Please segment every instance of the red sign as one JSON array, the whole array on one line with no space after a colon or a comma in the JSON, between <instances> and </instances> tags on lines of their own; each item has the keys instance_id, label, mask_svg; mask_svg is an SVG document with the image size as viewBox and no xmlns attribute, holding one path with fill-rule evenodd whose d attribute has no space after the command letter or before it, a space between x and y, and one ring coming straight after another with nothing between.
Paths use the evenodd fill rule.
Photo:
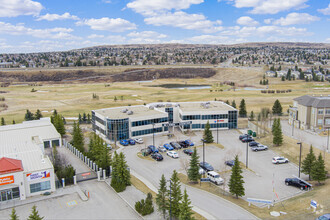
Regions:
<instances>
[{"instance_id":1,"label":"red sign","mask_svg":"<svg viewBox=\"0 0 330 220\"><path fill-rule=\"evenodd\" d=\"M0 185L3 185L10 184L14 183L14 176L12 175L10 176L0 177Z\"/></svg>"}]
</instances>

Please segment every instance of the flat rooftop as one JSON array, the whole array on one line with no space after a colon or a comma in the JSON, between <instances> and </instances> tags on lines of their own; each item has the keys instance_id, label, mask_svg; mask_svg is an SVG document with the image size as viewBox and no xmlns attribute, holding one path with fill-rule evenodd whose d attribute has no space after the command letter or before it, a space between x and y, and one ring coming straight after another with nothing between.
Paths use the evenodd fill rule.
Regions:
<instances>
[{"instance_id":1,"label":"flat rooftop","mask_svg":"<svg viewBox=\"0 0 330 220\"><path fill-rule=\"evenodd\" d=\"M129 106L110 108L104 109L94 110L94 112L99 114L110 119L117 119L130 118L134 120L134 118L147 117L153 118L160 117L167 117L168 115L167 113L156 110L143 105L138 105L140 106Z\"/></svg>"},{"instance_id":2,"label":"flat rooftop","mask_svg":"<svg viewBox=\"0 0 330 220\"><path fill-rule=\"evenodd\" d=\"M183 102L177 103L180 105L180 109L184 112L194 112L194 111L202 113L203 112L225 111L230 111L237 110L231 106L226 104L226 103L219 101L211 101L209 102Z\"/></svg>"}]
</instances>

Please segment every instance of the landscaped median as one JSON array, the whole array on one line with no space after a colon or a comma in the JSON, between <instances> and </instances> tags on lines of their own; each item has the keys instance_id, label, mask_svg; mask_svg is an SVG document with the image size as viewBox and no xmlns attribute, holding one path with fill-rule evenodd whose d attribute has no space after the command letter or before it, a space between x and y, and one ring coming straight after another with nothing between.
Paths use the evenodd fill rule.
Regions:
<instances>
[{"instance_id":1,"label":"landscaped median","mask_svg":"<svg viewBox=\"0 0 330 220\"><path fill-rule=\"evenodd\" d=\"M131 173L131 183L134 187L147 195L150 192L152 195L154 205L155 203L156 205L156 197L157 193L152 190L140 180L133 175ZM196 219L202 220L206 220L205 218L194 211L193 212L193 217ZM157 209L156 206L155 204L155 209Z\"/></svg>"},{"instance_id":2,"label":"landscaped median","mask_svg":"<svg viewBox=\"0 0 330 220\"><path fill-rule=\"evenodd\" d=\"M180 180L183 184L203 190L213 194L229 201L239 206L253 214L259 218L266 219L275 218L270 215L270 212L275 211L279 212L281 211L288 213L276 219L285 219L289 218L304 219L313 219L320 215L321 215L320 209L318 208L316 213L312 213L313 211L309 206L311 199L315 200L322 205L322 212L326 213L330 212L330 197L328 196L330 191L330 179L327 180L324 186L318 187L314 190L305 193L296 197L275 204L273 208L272 205L269 210L267 207L261 208L257 207L253 205L249 206L248 202L240 198L238 199L223 190L222 186L218 186L212 183L202 182L203 183L194 184L189 182L188 178L185 174L179 173L178 176ZM300 216L297 218L295 217Z\"/></svg>"}]
</instances>

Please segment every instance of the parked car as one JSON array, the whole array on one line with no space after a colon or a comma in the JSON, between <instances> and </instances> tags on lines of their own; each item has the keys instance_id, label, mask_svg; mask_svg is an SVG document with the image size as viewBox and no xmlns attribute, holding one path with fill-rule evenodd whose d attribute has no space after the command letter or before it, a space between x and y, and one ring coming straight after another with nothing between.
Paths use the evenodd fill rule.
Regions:
<instances>
[{"instance_id":1,"label":"parked car","mask_svg":"<svg viewBox=\"0 0 330 220\"><path fill-rule=\"evenodd\" d=\"M252 137L248 136L249 137L246 137L241 140L243 143L255 141L254 140Z\"/></svg>"},{"instance_id":2,"label":"parked car","mask_svg":"<svg viewBox=\"0 0 330 220\"><path fill-rule=\"evenodd\" d=\"M278 157L276 157L272 158L272 163L277 164L283 163L287 163L290 161L288 159L280 156Z\"/></svg>"},{"instance_id":3,"label":"parked car","mask_svg":"<svg viewBox=\"0 0 330 220\"><path fill-rule=\"evenodd\" d=\"M239 140L242 140L243 138L250 137L248 134L244 134L239 136Z\"/></svg>"},{"instance_id":4,"label":"parked car","mask_svg":"<svg viewBox=\"0 0 330 220\"><path fill-rule=\"evenodd\" d=\"M165 146L163 147L167 149L165 150L171 151L175 149L171 146L172 145L165 143L167 144L162 145Z\"/></svg>"},{"instance_id":5,"label":"parked car","mask_svg":"<svg viewBox=\"0 0 330 220\"><path fill-rule=\"evenodd\" d=\"M235 162L235 160L227 160L229 161L225 161L225 164L231 167L234 166Z\"/></svg>"},{"instance_id":6,"label":"parked car","mask_svg":"<svg viewBox=\"0 0 330 220\"><path fill-rule=\"evenodd\" d=\"M200 164L199 164L201 168L202 168L207 171L213 171L214 169L209 163L205 162L200 162Z\"/></svg>"},{"instance_id":7,"label":"parked car","mask_svg":"<svg viewBox=\"0 0 330 220\"><path fill-rule=\"evenodd\" d=\"M177 152L173 151L169 151L168 150L167 155L173 158L179 158L179 156Z\"/></svg>"},{"instance_id":8,"label":"parked car","mask_svg":"<svg viewBox=\"0 0 330 220\"><path fill-rule=\"evenodd\" d=\"M128 146L129 142L128 141L124 139L125 140L121 140L120 143L120 144L124 146Z\"/></svg>"},{"instance_id":9,"label":"parked car","mask_svg":"<svg viewBox=\"0 0 330 220\"><path fill-rule=\"evenodd\" d=\"M306 183L306 182L299 180L301 179L295 178L287 178L285 179L285 183L287 186L291 186L289 185L294 186L300 188L302 190L306 190L310 189L311 185L307 184Z\"/></svg>"},{"instance_id":10,"label":"parked car","mask_svg":"<svg viewBox=\"0 0 330 220\"><path fill-rule=\"evenodd\" d=\"M159 152L157 148L153 145L149 145L148 147L152 152L153 153L158 153Z\"/></svg>"},{"instance_id":11,"label":"parked car","mask_svg":"<svg viewBox=\"0 0 330 220\"><path fill-rule=\"evenodd\" d=\"M194 151L191 149L184 149L183 152L188 155L192 155Z\"/></svg>"},{"instance_id":12,"label":"parked car","mask_svg":"<svg viewBox=\"0 0 330 220\"><path fill-rule=\"evenodd\" d=\"M175 149L181 149L182 148L178 143L174 142L170 142L170 145Z\"/></svg>"},{"instance_id":13,"label":"parked car","mask_svg":"<svg viewBox=\"0 0 330 220\"><path fill-rule=\"evenodd\" d=\"M217 185L223 184L224 182L224 181L217 172L213 171L209 171L207 174L207 176L210 180L212 182L216 184Z\"/></svg>"},{"instance_id":14,"label":"parked car","mask_svg":"<svg viewBox=\"0 0 330 220\"><path fill-rule=\"evenodd\" d=\"M133 139L129 139L129 141L128 141L130 145L135 145L135 141Z\"/></svg>"},{"instance_id":15,"label":"parked car","mask_svg":"<svg viewBox=\"0 0 330 220\"><path fill-rule=\"evenodd\" d=\"M255 141L251 141L249 144L250 147L258 146L259 143Z\"/></svg>"},{"instance_id":16,"label":"parked car","mask_svg":"<svg viewBox=\"0 0 330 220\"><path fill-rule=\"evenodd\" d=\"M178 143L182 148L186 148L190 146L184 141L179 141Z\"/></svg>"},{"instance_id":17,"label":"parked car","mask_svg":"<svg viewBox=\"0 0 330 220\"><path fill-rule=\"evenodd\" d=\"M330 213L326 213L328 214L325 214L321 216L320 215L317 219L316 217L316 220L330 220Z\"/></svg>"},{"instance_id":18,"label":"parked car","mask_svg":"<svg viewBox=\"0 0 330 220\"><path fill-rule=\"evenodd\" d=\"M189 145L190 146L194 146L194 143L190 140L185 140L185 143Z\"/></svg>"},{"instance_id":19,"label":"parked car","mask_svg":"<svg viewBox=\"0 0 330 220\"><path fill-rule=\"evenodd\" d=\"M154 153L150 156L157 161L159 161L163 160L163 156L159 153Z\"/></svg>"},{"instance_id":20,"label":"parked car","mask_svg":"<svg viewBox=\"0 0 330 220\"><path fill-rule=\"evenodd\" d=\"M204 169L203 168L199 168L199 174L202 175L206 173Z\"/></svg>"},{"instance_id":21,"label":"parked car","mask_svg":"<svg viewBox=\"0 0 330 220\"><path fill-rule=\"evenodd\" d=\"M268 147L264 145L259 144L259 145L252 147L251 148L252 151L259 151L268 150Z\"/></svg>"},{"instance_id":22,"label":"parked car","mask_svg":"<svg viewBox=\"0 0 330 220\"><path fill-rule=\"evenodd\" d=\"M158 148L159 152L166 152L166 148L163 146L159 146Z\"/></svg>"},{"instance_id":23,"label":"parked car","mask_svg":"<svg viewBox=\"0 0 330 220\"><path fill-rule=\"evenodd\" d=\"M143 139L141 138L137 138L133 140L135 141L135 142L139 144L143 144Z\"/></svg>"}]
</instances>

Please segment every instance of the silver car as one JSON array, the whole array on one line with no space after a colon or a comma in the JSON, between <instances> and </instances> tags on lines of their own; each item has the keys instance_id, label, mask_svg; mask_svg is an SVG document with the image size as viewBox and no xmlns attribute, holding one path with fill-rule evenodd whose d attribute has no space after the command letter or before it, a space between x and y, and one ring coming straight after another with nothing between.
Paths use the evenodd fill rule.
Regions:
<instances>
[{"instance_id":1,"label":"silver car","mask_svg":"<svg viewBox=\"0 0 330 220\"><path fill-rule=\"evenodd\" d=\"M252 151L259 151L268 150L268 147L264 145L259 144L259 145L252 147L251 148Z\"/></svg>"}]
</instances>

